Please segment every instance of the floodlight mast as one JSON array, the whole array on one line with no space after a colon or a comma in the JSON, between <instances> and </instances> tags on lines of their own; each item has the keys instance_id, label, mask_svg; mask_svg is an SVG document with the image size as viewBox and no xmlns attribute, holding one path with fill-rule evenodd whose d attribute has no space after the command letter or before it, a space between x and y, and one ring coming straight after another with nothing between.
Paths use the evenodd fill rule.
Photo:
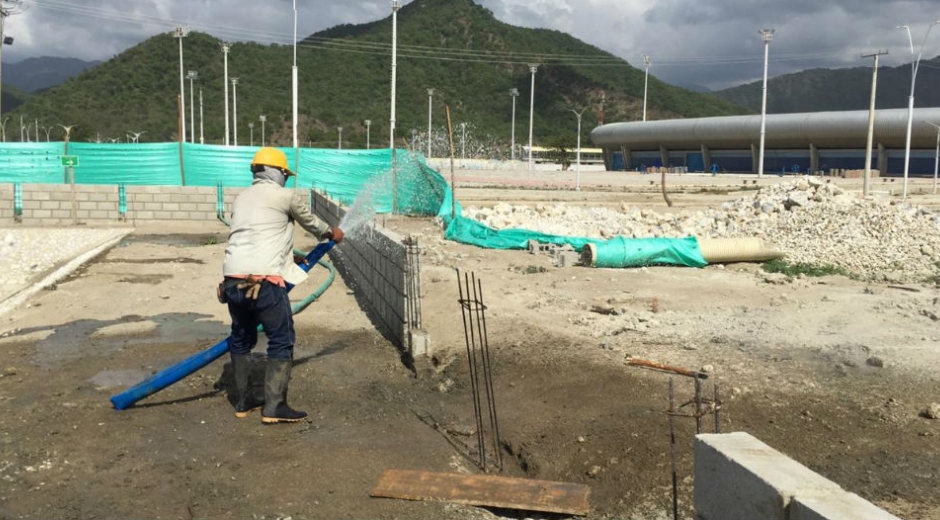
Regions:
<instances>
[{"instance_id":1,"label":"floodlight mast","mask_svg":"<svg viewBox=\"0 0 940 520\"><path fill-rule=\"evenodd\" d=\"M647 103L648 85L649 71L651 60L649 55L644 54L643 56L645 67L644 97L643 112L643 119L644 123L647 119Z\"/></svg>"},{"instance_id":2,"label":"floodlight mast","mask_svg":"<svg viewBox=\"0 0 940 520\"><path fill-rule=\"evenodd\" d=\"M916 57L911 64L912 69L911 86L908 107L908 118L905 151L905 160L903 178L902 198L906 198L908 190L908 183L910 156L911 138L913 118L914 100L916 78L920 62L928 36L934 26L940 24L940 20L936 20L929 26L921 43L920 50ZM902 25L897 28L906 30L909 40L911 56L914 57L915 50L909 25Z\"/></svg>"},{"instance_id":3,"label":"floodlight mast","mask_svg":"<svg viewBox=\"0 0 940 520\"><path fill-rule=\"evenodd\" d=\"M765 49L763 80L762 109L760 135L760 145L758 171L758 176L760 179L763 175L764 169L765 140L766 128L767 83L768 77L769 45L773 38L775 31L774 29L762 29L758 31L761 34Z\"/></svg>"},{"instance_id":4,"label":"floodlight mast","mask_svg":"<svg viewBox=\"0 0 940 520\"><path fill-rule=\"evenodd\" d=\"M186 142L186 115L184 79L183 45L183 39L187 36L188 32L185 28L180 26L175 29L174 36L179 39L179 48L180 92L180 106L182 122L181 127L181 141Z\"/></svg>"},{"instance_id":5,"label":"floodlight mast","mask_svg":"<svg viewBox=\"0 0 940 520\"><path fill-rule=\"evenodd\" d=\"M877 77L879 58L881 56L889 53L885 50L881 50L871 54L862 55L863 58L874 57L874 63L869 114L868 129L865 162L865 170L863 184L863 197L869 196L870 186L871 166L873 139L874 124L876 104Z\"/></svg>"}]
</instances>

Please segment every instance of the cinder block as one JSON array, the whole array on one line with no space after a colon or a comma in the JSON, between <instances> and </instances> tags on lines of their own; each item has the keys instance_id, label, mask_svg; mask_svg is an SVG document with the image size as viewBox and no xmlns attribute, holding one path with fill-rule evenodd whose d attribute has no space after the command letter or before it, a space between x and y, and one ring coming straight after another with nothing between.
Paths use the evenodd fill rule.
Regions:
<instances>
[{"instance_id":1,"label":"cinder block","mask_svg":"<svg viewBox=\"0 0 940 520\"><path fill-rule=\"evenodd\" d=\"M154 194L141 193L137 193L133 194L129 193L127 195L128 200L135 203L153 202Z\"/></svg>"},{"instance_id":2,"label":"cinder block","mask_svg":"<svg viewBox=\"0 0 940 520\"><path fill-rule=\"evenodd\" d=\"M108 219L108 212L103 210L95 210L89 212L89 219L99 219L104 220Z\"/></svg>"},{"instance_id":3,"label":"cinder block","mask_svg":"<svg viewBox=\"0 0 940 520\"><path fill-rule=\"evenodd\" d=\"M174 212L180 211L180 207L179 203L173 202L166 202L162 204L162 209L163 211Z\"/></svg>"},{"instance_id":4,"label":"cinder block","mask_svg":"<svg viewBox=\"0 0 940 520\"><path fill-rule=\"evenodd\" d=\"M88 200L97 202L106 201L107 199L107 194L103 193L90 193L85 200Z\"/></svg>"},{"instance_id":5,"label":"cinder block","mask_svg":"<svg viewBox=\"0 0 940 520\"><path fill-rule=\"evenodd\" d=\"M569 267L577 265L581 263L580 258L580 254L576 252L572 251L561 251L556 253L555 260L555 265L558 267Z\"/></svg>"},{"instance_id":6,"label":"cinder block","mask_svg":"<svg viewBox=\"0 0 940 520\"><path fill-rule=\"evenodd\" d=\"M47 219L52 217L52 213L51 210L45 210L37 209L30 212L30 217L37 219ZM24 217L26 216L26 212L24 208Z\"/></svg>"},{"instance_id":7,"label":"cinder block","mask_svg":"<svg viewBox=\"0 0 940 520\"><path fill-rule=\"evenodd\" d=\"M189 202L184 202L186 203L180 203L179 206L179 210L181 211L185 211L190 212L197 211L197 204Z\"/></svg>"},{"instance_id":8,"label":"cinder block","mask_svg":"<svg viewBox=\"0 0 940 520\"><path fill-rule=\"evenodd\" d=\"M147 202L142 205L142 210L153 211L159 211L163 209L163 204L158 202Z\"/></svg>"},{"instance_id":9,"label":"cinder block","mask_svg":"<svg viewBox=\"0 0 940 520\"><path fill-rule=\"evenodd\" d=\"M828 496L802 497L796 496L790 505L789 520L900 520L899 518L877 507L853 493L844 492Z\"/></svg>"},{"instance_id":10,"label":"cinder block","mask_svg":"<svg viewBox=\"0 0 940 520\"><path fill-rule=\"evenodd\" d=\"M154 220L154 211L134 211L129 213L128 217L138 220Z\"/></svg>"},{"instance_id":11,"label":"cinder block","mask_svg":"<svg viewBox=\"0 0 940 520\"><path fill-rule=\"evenodd\" d=\"M153 196L153 202L167 203L171 202L172 196L167 193L154 193Z\"/></svg>"},{"instance_id":12,"label":"cinder block","mask_svg":"<svg viewBox=\"0 0 940 520\"><path fill-rule=\"evenodd\" d=\"M173 211L171 214L171 219L174 220L189 220L190 216L189 212L183 211Z\"/></svg>"},{"instance_id":13,"label":"cinder block","mask_svg":"<svg viewBox=\"0 0 940 520\"><path fill-rule=\"evenodd\" d=\"M844 492L839 486L819 475L743 431L729 434L698 434L695 441L694 496L695 511L701 520L787 520L787 509L794 496L811 497L836 494Z\"/></svg>"},{"instance_id":14,"label":"cinder block","mask_svg":"<svg viewBox=\"0 0 940 520\"><path fill-rule=\"evenodd\" d=\"M97 207L96 209L100 210L104 210L108 211L112 210L116 210L116 202L112 202L107 201L103 202L99 202L97 203Z\"/></svg>"},{"instance_id":15,"label":"cinder block","mask_svg":"<svg viewBox=\"0 0 940 520\"><path fill-rule=\"evenodd\" d=\"M71 211L63 209L52 210L52 217L58 219L67 219L71 218Z\"/></svg>"},{"instance_id":16,"label":"cinder block","mask_svg":"<svg viewBox=\"0 0 940 520\"><path fill-rule=\"evenodd\" d=\"M85 191L77 191L74 198L78 201L87 201L91 200L90 197L93 194Z\"/></svg>"},{"instance_id":17,"label":"cinder block","mask_svg":"<svg viewBox=\"0 0 940 520\"><path fill-rule=\"evenodd\" d=\"M40 209L51 210L55 210L60 208L60 201L41 201L39 207Z\"/></svg>"}]
</instances>

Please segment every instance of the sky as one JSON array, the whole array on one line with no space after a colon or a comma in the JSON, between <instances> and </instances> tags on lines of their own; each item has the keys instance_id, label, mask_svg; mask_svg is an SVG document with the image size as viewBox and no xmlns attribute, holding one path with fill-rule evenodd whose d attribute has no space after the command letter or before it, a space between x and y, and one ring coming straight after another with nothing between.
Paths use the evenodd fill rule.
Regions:
<instances>
[{"instance_id":1,"label":"sky","mask_svg":"<svg viewBox=\"0 0 940 520\"><path fill-rule=\"evenodd\" d=\"M835 68L871 65L871 59L860 56L879 50L890 51L881 64L895 66L912 61L911 45L927 59L940 55L940 27L922 44L930 24L940 17L940 0L474 0L492 11L496 18L511 25L556 29L570 34L642 68L644 54L651 56L650 74L673 84L720 89L762 79L765 50L758 29L769 28L776 30L770 47L769 72L770 77L818 67ZM2 59L9 63L40 56L72 57L88 60L105 60L154 35L181 25L230 41L292 42L294 0L23 0L26 9L5 19L4 33L15 38L13 46L4 46ZM357 24L387 18L391 11L389 0L296 0L298 12L298 36L302 37L341 23ZM910 27L911 39L898 25ZM11 0L0 0L8 7Z\"/></svg>"}]
</instances>

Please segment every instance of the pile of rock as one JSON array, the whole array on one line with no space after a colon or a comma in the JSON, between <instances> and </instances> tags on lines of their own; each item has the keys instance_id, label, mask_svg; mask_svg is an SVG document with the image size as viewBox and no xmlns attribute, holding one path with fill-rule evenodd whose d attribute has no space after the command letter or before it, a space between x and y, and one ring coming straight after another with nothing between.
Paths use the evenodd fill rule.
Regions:
<instances>
[{"instance_id":1,"label":"pile of rock","mask_svg":"<svg viewBox=\"0 0 940 520\"><path fill-rule=\"evenodd\" d=\"M695 236L701 238L760 237L769 245L785 253L789 262L840 267L863 278L901 282L923 281L940 274L940 215L919 207L885 198L864 199L818 179L804 177L763 188L751 196L724 203L720 208L664 214L623 204L619 210L539 204L534 207L501 203L492 208L465 208L465 215L496 229L519 228L556 235L605 238L621 235L634 238Z\"/></svg>"}]
</instances>

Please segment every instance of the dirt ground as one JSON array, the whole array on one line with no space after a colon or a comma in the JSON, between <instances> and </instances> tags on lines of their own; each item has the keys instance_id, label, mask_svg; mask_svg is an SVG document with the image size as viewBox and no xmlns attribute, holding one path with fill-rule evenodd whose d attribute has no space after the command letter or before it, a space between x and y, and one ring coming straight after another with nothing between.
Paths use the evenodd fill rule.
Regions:
<instances>
[{"instance_id":1,"label":"dirt ground","mask_svg":"<svg viewBox=\"0 0 940 520\"><path fill-rule=\"evenodd\" d=\"M423 320L431 339L434 359L418 359L413 372L401 362L398 350L377 333L341 277L317 302L296 317L298 336L290 403L311 413L310 421L298 425L262 426L258 414L235 420L227 399L229 377L225 358L125 411L114 410L107 398L146 376L223 339L228 331L227 312L214 299L226 237L224 225L140 227L118 246L0 320L0 348L4 353L0 383L0 518L351 518L413 519L560 518L564 516L368 497L386 468L478 473L464 445L475 445L473 409L455 267L480 279L487 306L487 326L506 475L588 484L593 519L672 518L666 374L626 365L631 357L708 371L707 394L718 384L722 399L721 430L747 432L905 520L940 519L940 421L921 417L919 412L940 399L940 289L926 285L895 287L834 276L786 281L767 276L755 265L609 270L555 266L551 257L520 251L489 251L444 241L432 219L385 218L387 226L417 237L422 246ZM464 172L460 200L477 205L501 201L560 200L587 204L628 203L664 209L645 177L618 186L599 173L584 176L581 192L499 186L497 176L482 179ZM677 420L681 515L691 519L693 419ZM704 188L693 182L672 197L678 208L710 206L737 197L738 180ZM326 270L318 269L291 297L298 301L323 282ZM691 381L675 378L678 402L692 398ZM296 246L309 249L314 241L298 232ZM703 428L713 432L715 419L708 416Z\"/></svg>"}]
</instances>

